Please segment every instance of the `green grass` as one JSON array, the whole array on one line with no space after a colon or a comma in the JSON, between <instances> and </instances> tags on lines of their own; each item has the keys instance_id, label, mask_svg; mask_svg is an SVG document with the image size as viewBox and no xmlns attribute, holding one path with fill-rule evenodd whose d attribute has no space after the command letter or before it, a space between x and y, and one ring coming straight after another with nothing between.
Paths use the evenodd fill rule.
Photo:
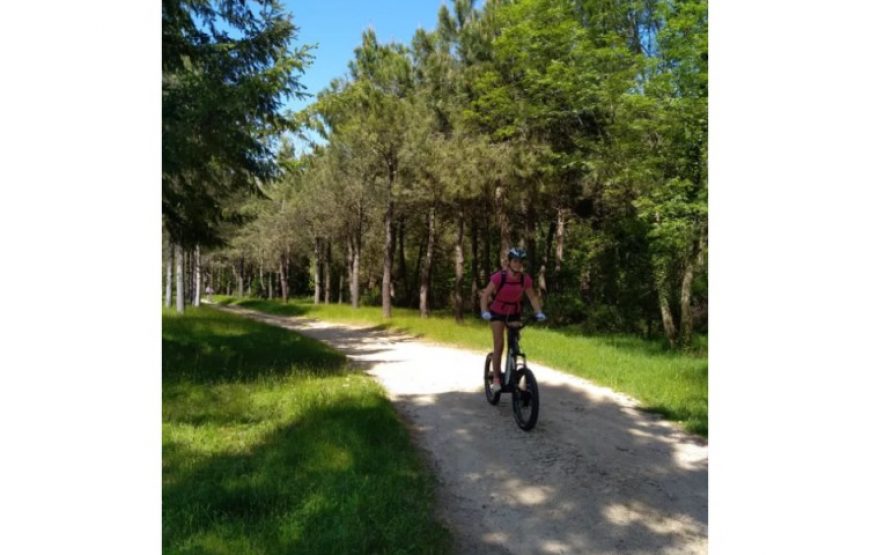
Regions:
<instances>
[{"instance_id":1,"label":"green grass","mask_svg":"<svg viewBox=\"0 0 870 555\"><path fill-rule=\"evenodd\" d=\"M287 553L447 553L451 540L443 527L433 520L435 482L412 447L408 435L381 388L373 380L348 369L344 357L320 343L281 329L204 307L189 310L182 316L163 310L163 553L256 554Z\"/></svg>"},{"instance_id":2,"label":"green grass","mask_svg":"<svg viewBox=\"0 0 870 555\"><path fill-rule=\"evenodd\" d=\"M529 364L533 367L536 362L562 370L625 393L639 400L645 409L682 424L686 430L706 437L708 432L708 368L705 340L699 341L697 352L689 353L670 351L664 343L624 335L582 336L576 328L550 328L535 326L523 331L523 347L529 357ZM333 321L383 326L441 343L486 351L491 348L491 333L488 325L475 315L469 315L464 323L457 324L449 314L437 314L428 319L420 318L416 310L393 308L393 317L389 321L382 318L380 307L361 307L355 310L346 305L314 305L308 300L294 299L287 303L254 299L234 299L230 297L217 297L217 301L224 304L236 304L269 313L295 316L302 315Z\"/></svg>"}]
</instances>

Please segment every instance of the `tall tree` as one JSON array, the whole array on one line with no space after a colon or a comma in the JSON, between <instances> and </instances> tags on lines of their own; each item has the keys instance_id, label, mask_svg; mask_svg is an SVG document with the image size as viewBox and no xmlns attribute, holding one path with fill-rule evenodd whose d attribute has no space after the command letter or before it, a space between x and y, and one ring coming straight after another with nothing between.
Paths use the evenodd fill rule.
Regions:
<instances>
[{"instance_id":1,"label":"tall tree","mask_svg":"<svg viewBox=\"0 0 870 555\"><path fill-rule=\"evenodd\" d=\"M205 0L163 0L162 48L163 84L162 146L163 150L162 201L164 223L173 241L189 249L196 243L211 246L222 243L221 222L236 221L227 201L242 192L256 190L257 184L278 175L274 156L274 139L292 126L290 121L282 112L284 99L302 94L298 76L309 61L308 47L290 49L298 31L277 0L239 1Z\"/></svg>"},{"instance_id":2,"label":"tall tree","mask_svg":"<svg viewBox=\"0 0 870 555\"><path fill-rule=\"evenodd\" d=\"M168 308L171 306L172 290L172 275L173 253L173 246L170 242L168 245L164 244L164 249L166 253L165 263L166 269L165 294L165 307Z\"/></svg>"},{"instance_id":3,"label":"tall tree","mask_svg":"<svg viewBox=\"0 0 870 555\"><path fill-rule=\"evenodd\" d=\"M200 249L199 245L196 245L193 253L194 269L194 285L193 306L200 306L201 288L202 281L201 268Z\"/></svg>"},{"instance_id":4,"label":"tall tree","mask_svg":"<svg viewBox=\"0 0 870 555\"><path fill-rule=\"evenodd\" d=\"M380 180L384 188L385 203L383 220L384 224L383 272L381 291L383 317L390 317L392 312L392 290L393 220L399 173L399 155L408 121L407 112L407 98L411 90L411 68L406 49L398 44L379 45L373 29L363 32L362 43L355 51L355 58L350 67L354 81L347 91L357 109L354 124L368 135L368 146L380 163Z\"/></svg>"},{"instance_id":5,"label":"tall tree","mask_svg":"<svg viewBox=\"0 0 870 555\"><path fill-rule=\"evenodd\" d=\"M644 194L635 201L640 217L648 224L648 237L653 255L654 279L666 334L672 344L690 342L694 325L691 307L691 287L697 271L703 269L706 254L707 216L707 0L683 0L660 5L662 28L658 36L658 55L651 59L650 77L645 85L645 98L637 98L631 106L637 118L640 137L648 146L646 156L636 158L646 178ZM680 326L675 325L671 312L678 297L680 308Z\"/></svg>"},{"instance_id":6,"label":"tall tree","mask_svg":"<svg viewBox=\"0 0 870 555\"><path fill-rule=\"evenodd\" d=\"M184 259L182 247L179 245L175 245L176 279L176 311L179 313L183 313L185 304L184 295L185 290L184 285L183 259Z\"/></svg>"}]
</instances>

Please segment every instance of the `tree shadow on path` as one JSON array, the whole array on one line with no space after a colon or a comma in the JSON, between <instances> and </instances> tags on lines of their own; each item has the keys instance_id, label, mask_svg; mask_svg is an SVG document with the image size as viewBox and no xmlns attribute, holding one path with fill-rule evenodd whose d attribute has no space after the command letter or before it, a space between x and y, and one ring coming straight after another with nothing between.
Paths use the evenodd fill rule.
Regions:
<instances>
[{"instance_id":1,"label":"tree shadow on path","mask_svg":"<svg viewBox=\"0 0 870 555\"><path fill-rule=\"evenodd\" d=\"M434 395L404 395L395 400L439 477L441 512L454 529L461 553L707 553L708 483L705 441L684 434L670 425L575 389L540 384L542 403L539 424L530 432L522 432L514 422L509 396L504 396L498 406L488 405L482 393L450 392Z\"/></svg>"},{"instance_id":2,"label":"tree shadow on path","mask_svg":"<svg viewBox=\"0 0 870 555\"><path fill-rule=\"evenodd\" d=\"M507 394L496 408L486 403L482 389L482 359L479 353L414 342L398 334L281 318L274 323L324 341L355 358L357 363L381 380L435 472L439 483L440 514L455 533L459 553L517 553L652 554L707 553L708 481L706 441L640 409L617 394L562 373L532 366L538 377L542 402L538 427L527 433L517 429Z\"/></svg>"}]
</instances>

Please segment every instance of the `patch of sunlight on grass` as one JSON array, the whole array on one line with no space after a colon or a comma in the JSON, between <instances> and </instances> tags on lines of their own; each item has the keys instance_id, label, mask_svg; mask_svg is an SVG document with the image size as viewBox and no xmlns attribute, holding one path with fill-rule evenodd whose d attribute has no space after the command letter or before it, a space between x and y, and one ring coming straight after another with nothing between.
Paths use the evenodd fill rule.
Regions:
<instances>
[{"instance_id":1,"label":"patch of sunlight on grass","mask_svg":"<svg viewBox=\"0 0 870 555\"><path fill-rule=\"evenodd\" d=\"M258 546L247 537L238 535L238 532L230 527L218 527L206 533L199 534L189 539L181 552L202 553L207 553L211 555L261 555L269 552Z\"/></svg>"}]
</instances>

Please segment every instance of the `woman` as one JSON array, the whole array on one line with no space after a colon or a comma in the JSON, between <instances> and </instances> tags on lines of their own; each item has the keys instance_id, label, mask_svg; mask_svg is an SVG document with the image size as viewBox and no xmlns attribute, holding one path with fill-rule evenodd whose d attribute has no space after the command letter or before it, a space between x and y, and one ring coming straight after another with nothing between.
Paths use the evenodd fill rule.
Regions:
<instances>
[{"instance_id":1,"label":"woman","mask_svg":"<svg viewBox=\"0 0 870 555\"><path fill-rule=\"evenodd\" d=\"M537 321L544 321L546 317L541 310L541 302L533 290L531 277L523 272L526 254L522 248L511 248L508 253L508 266L506 271L500 271L491 275L488 285L481 293L481 316L490 322L493 335L493 376L492 389L493 393L501 390L501 360L504 344L504 333L507 322L520 320L523 292L527 296L533 307ZM490 298L494 293L495 297L490 305Z\"/></svg>"}]
</instances>

